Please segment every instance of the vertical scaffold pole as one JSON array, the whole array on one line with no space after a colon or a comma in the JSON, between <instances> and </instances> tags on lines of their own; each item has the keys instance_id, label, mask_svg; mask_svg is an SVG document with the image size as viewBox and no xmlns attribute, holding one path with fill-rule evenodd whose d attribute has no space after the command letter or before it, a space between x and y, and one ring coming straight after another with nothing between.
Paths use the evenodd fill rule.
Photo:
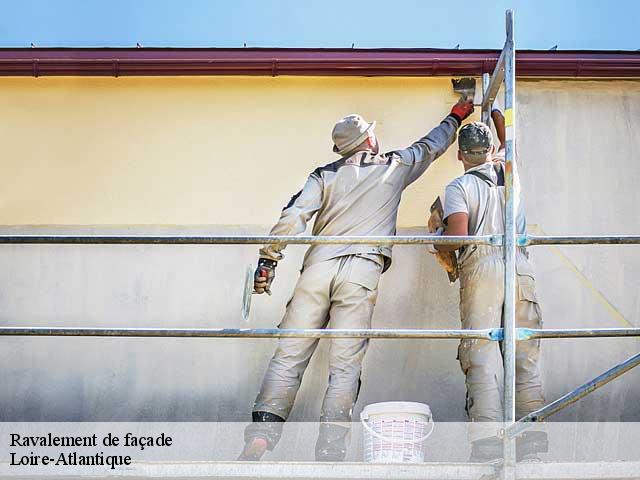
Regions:
<instances>
[{"instance_id":1,"label":"vertical scaffold pole","mask_svg":"<svg viewBox=\"0 0 640 480\"><path fill-rule=\"evenodd\" d=\"M503 318L504 324L504 374L505 378L504 395L504 422L511 423L515 421L515 350L516 346L515 329L515 277L516 273L515 266L516 239L515 218L516 214L513 182L515 168L515 69L515 54L513 46L513 17L512 10L507 10L507 54L505 60L505 115L506 137L505 166L505 233L504 244L505 266L505 294Z\"/></svg>"},{"instance_id":2,"label":"vertical scaffold pole","mask_svg":"<svg viewBox=\"0 0 640 480\"><path fill-rule=\"evenodd\" d=\"M516 333L515 329L516 281L516 234L514 184L514 175L516 171L515 154L515 60L513 11L507 10L506 14L505 73L505 112L506 140L505 163L505 225L504 248L505 267L504 284L504 308L503 312L504 332L503 356L504 360L504 420L506 428L515 422L515 383ZM505 435L504 446L504 479L514 478L515 468L515 442Z\"/></svg>"},{"instance_id":3,"label":"vertical scaffold pole","mask_svg":"<svg viewBox=\"0 0 640 480\"><path fill-rule=\"evenodd\" d=\"M484 105L484 100L488 93L490 82L491 77L489 73L484 73L482 76L482 81L483 103ZM490 118L491 106L487 109L483 106L481 113L481 121L490 127Z\"/></svg>"},{"instance_id":4,"label":"vertical scaffold pole","mask_svg":"<svg viewBox=\"0 0 640 480\"><path fill-rule=\"evenodd\" d=\"M491 126L489 122L491 117L491 106L487 109L484 105L484 100L489 92L489 85L491 82L491 76L487 73L482 73L482 104L483 102L482 110L480 113L480 121L486 125Z\"/></svg>"}]
</instances>

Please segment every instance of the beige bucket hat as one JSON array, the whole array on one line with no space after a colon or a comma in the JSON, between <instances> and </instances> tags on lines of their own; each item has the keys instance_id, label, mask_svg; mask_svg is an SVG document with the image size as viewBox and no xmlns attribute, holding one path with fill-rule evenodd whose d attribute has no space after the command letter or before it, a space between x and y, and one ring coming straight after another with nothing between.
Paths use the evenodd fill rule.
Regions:
<instances>
[{"instance_id":1,"label":"beige bucket hat","mask_svg":"<svg viewBox=\"0 0 640 480\"><path fill-rule=\"evenodd\" d=\"M369 123L365 121L363 117L357 114L352 114L343 118L335 124L332 133L332 139L334 143L333 151L341 155L348 153L363 142L369 135L371 131L375 128L376 122Z\"/></svg>"}]
</instances>

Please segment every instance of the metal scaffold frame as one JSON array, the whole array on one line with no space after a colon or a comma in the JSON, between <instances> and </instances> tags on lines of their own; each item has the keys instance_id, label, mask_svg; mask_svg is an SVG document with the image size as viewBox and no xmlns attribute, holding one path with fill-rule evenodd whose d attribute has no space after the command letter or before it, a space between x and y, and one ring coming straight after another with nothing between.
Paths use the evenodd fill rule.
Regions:
<instances>
[{"instance_id":1,"label":"metal scaffold frame","mask_svg":"<svg viewBox=\"0 0 640 480\"><path fill-rule=\"evenodd\" d=\"M494 98L503 80L505 85L505 122L506 134L504 195L505 193L505 227L503 244L505 267L504 271L503 342L504 385L503 420L509 428L515 421L516 351L516 325L515 321L516 307L516 216L513 179L517 166L515 159L515 65L514 30L513 13L509 10L506 15L506 42L484 96L482 108L482 118L490 113L493 103L492 95ZM504 457L503 476L505 480L515 478L515 466L516 462L515 439L505 435L503 442L503 453Z\"/></svg>"},{"instance_id":2,"label":"metal scaffold frame","mask_svg":"<svg viewBox=\"0 0 640 480\"><path fill-rule=\"evenodd\" d=\"M640 337L640 328L527 329L517 327L515 323L516 289L516 247L543 245L640 244L640 236L621 235L615 236L534 236L517 233L515 223L514 175L516 171L515 153L516 125L514 17L510 9L506 13L506 41L492 75L484 74L481 120L488 124L493 103L503 82L505 87L505 118L506 132L505 173L505 235L452 237L432 236L173 236L15 235L0 235L0 244L138 244L171 245L303 244L308 245L329 244L406 245L428 244L445 245L462 245L477 244L503 247L505 258L503 328L479 330L446 329L194 329L140 328L64 328L42 327L0 327L0 336L121 336L132 337L265 338L301 337L330 338L443 339L479 339L503 342L504 370L504 451L503 478L514 478L516 470L515 459L515 436L527 427L527 422L543 421L550 416L640 364L640 353L630 358L537 411L517 421L515 414L516 349L518 341L549 338Z\"/></svg>"}]
</instances>

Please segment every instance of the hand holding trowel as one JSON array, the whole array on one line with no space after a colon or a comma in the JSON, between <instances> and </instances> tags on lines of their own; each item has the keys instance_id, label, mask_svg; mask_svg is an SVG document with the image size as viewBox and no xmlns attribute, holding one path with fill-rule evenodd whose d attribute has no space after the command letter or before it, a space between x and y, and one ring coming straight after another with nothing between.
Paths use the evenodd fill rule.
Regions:
<instances>
[{"instance_id":1,"label":"hand holding trowel","mask_svg":"<svg viewBox=\"0 0 640 480\"><path fill-rule=\"evenodd\" d=\"M272 260L261 258L255 271L250 264L246 270L242 304L242 316L245 321L248 319L250 311L252 295L266 293L271 296L270 286L275 276L275 271L277 262Z\"/></svg>"},{"instance_id":2,"label":"hand holding trowel","mask_svg":"<svg viewBox=\"0 0 640 480\"><path fill-rule=\"evenodd\" d=\"M460 99L465 102L469 101L473 101L474 106L480 106L482 103L482 93L480 90L476 90L476 78L466 77L464 78L454 79L450 80L452 81L453 88L456 93L460 94Z\"/></svg>"}]
</instances>

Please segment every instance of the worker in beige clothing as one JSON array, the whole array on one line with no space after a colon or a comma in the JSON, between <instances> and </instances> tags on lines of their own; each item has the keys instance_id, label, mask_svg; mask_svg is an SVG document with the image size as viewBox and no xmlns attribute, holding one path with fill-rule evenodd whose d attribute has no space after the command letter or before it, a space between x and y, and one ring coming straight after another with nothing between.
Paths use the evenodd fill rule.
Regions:
<instances>
[{"instance_id":1,"label":"worker in beige clothing","mask_svg":"<svg viewBox=\"0 0 640 480\"><path fill-rule=\"evenodd\" d=\"M304 232L308 221L315 215L313 235L394 235L399 204L403 190L422 175L433 161L445 152L454 140L460 122L473 111L472 103L460 101L437 127L406 149L380 154L373 123L369 124L359 115L350 115L338 122L333 129L334 152L342 156L339 160L317 169L310 175L303 189L290 200L269 235L296 235ZM379 277L391 264L391 248L387 246L355 245L312 245L306 253L301 274L279 328L324 328L330 323L332 328L369 328L376 300ZM291 410L305 370L318 342L318 338L282 338L267 370L253 409L253 422L245 431L246 446L239 459L256 461L279 440L282 427ZM332 339L329 354L329 380L322 407L320 430L316 447L317 460L341 461L345 456L352 411L360 388L361 366L369 340L360 338ZM261 250L254 286L256 293L269 292L275 275L277 262L283 258L282 246L268 245Z\"/></svg>"},{"instance_id":2,"label":"worker in beige clothing","mask_svg":"<svg viewBox=\"0 0 640 480\"><path fill-rule=\"evenodd\" d=\"M455 179L446 187L444 207L445 235L491 235L504 233L504 118L499 110L493 110L492 115L501 144L496 154L490 128L479 121L466 125L460 130L458 158L463 164L466 173ZM460 271L460 308L462 327L466 329L501 328L504 299L504 260L502 247L473 245L460 248L458 255ZM467 394L466 409L472 422L502 422L503 361L498 342L486 340L464 339L459 346L458 354L461 367L466 377ZM516 414L519 418L543 406L544 400L539 367L539 339L518 342L516 358ZM541 312L536 293L534 275L526 250L519 246L516 255L517 288L516 321L518 327L541 328L542 322ZM472 459L481 460L501 457L502 441L490 433L492 426L478 424L469 429L472 442ZM524 209L521 203L519 178L514 167L514 194L516 213L517 234L527 233ZM542 432L530 432L526 442L518 444L520 459L547 441L541 436ZM459 247L436 246L436 250L448 251Z\"/></svg>"}]
</instances>

